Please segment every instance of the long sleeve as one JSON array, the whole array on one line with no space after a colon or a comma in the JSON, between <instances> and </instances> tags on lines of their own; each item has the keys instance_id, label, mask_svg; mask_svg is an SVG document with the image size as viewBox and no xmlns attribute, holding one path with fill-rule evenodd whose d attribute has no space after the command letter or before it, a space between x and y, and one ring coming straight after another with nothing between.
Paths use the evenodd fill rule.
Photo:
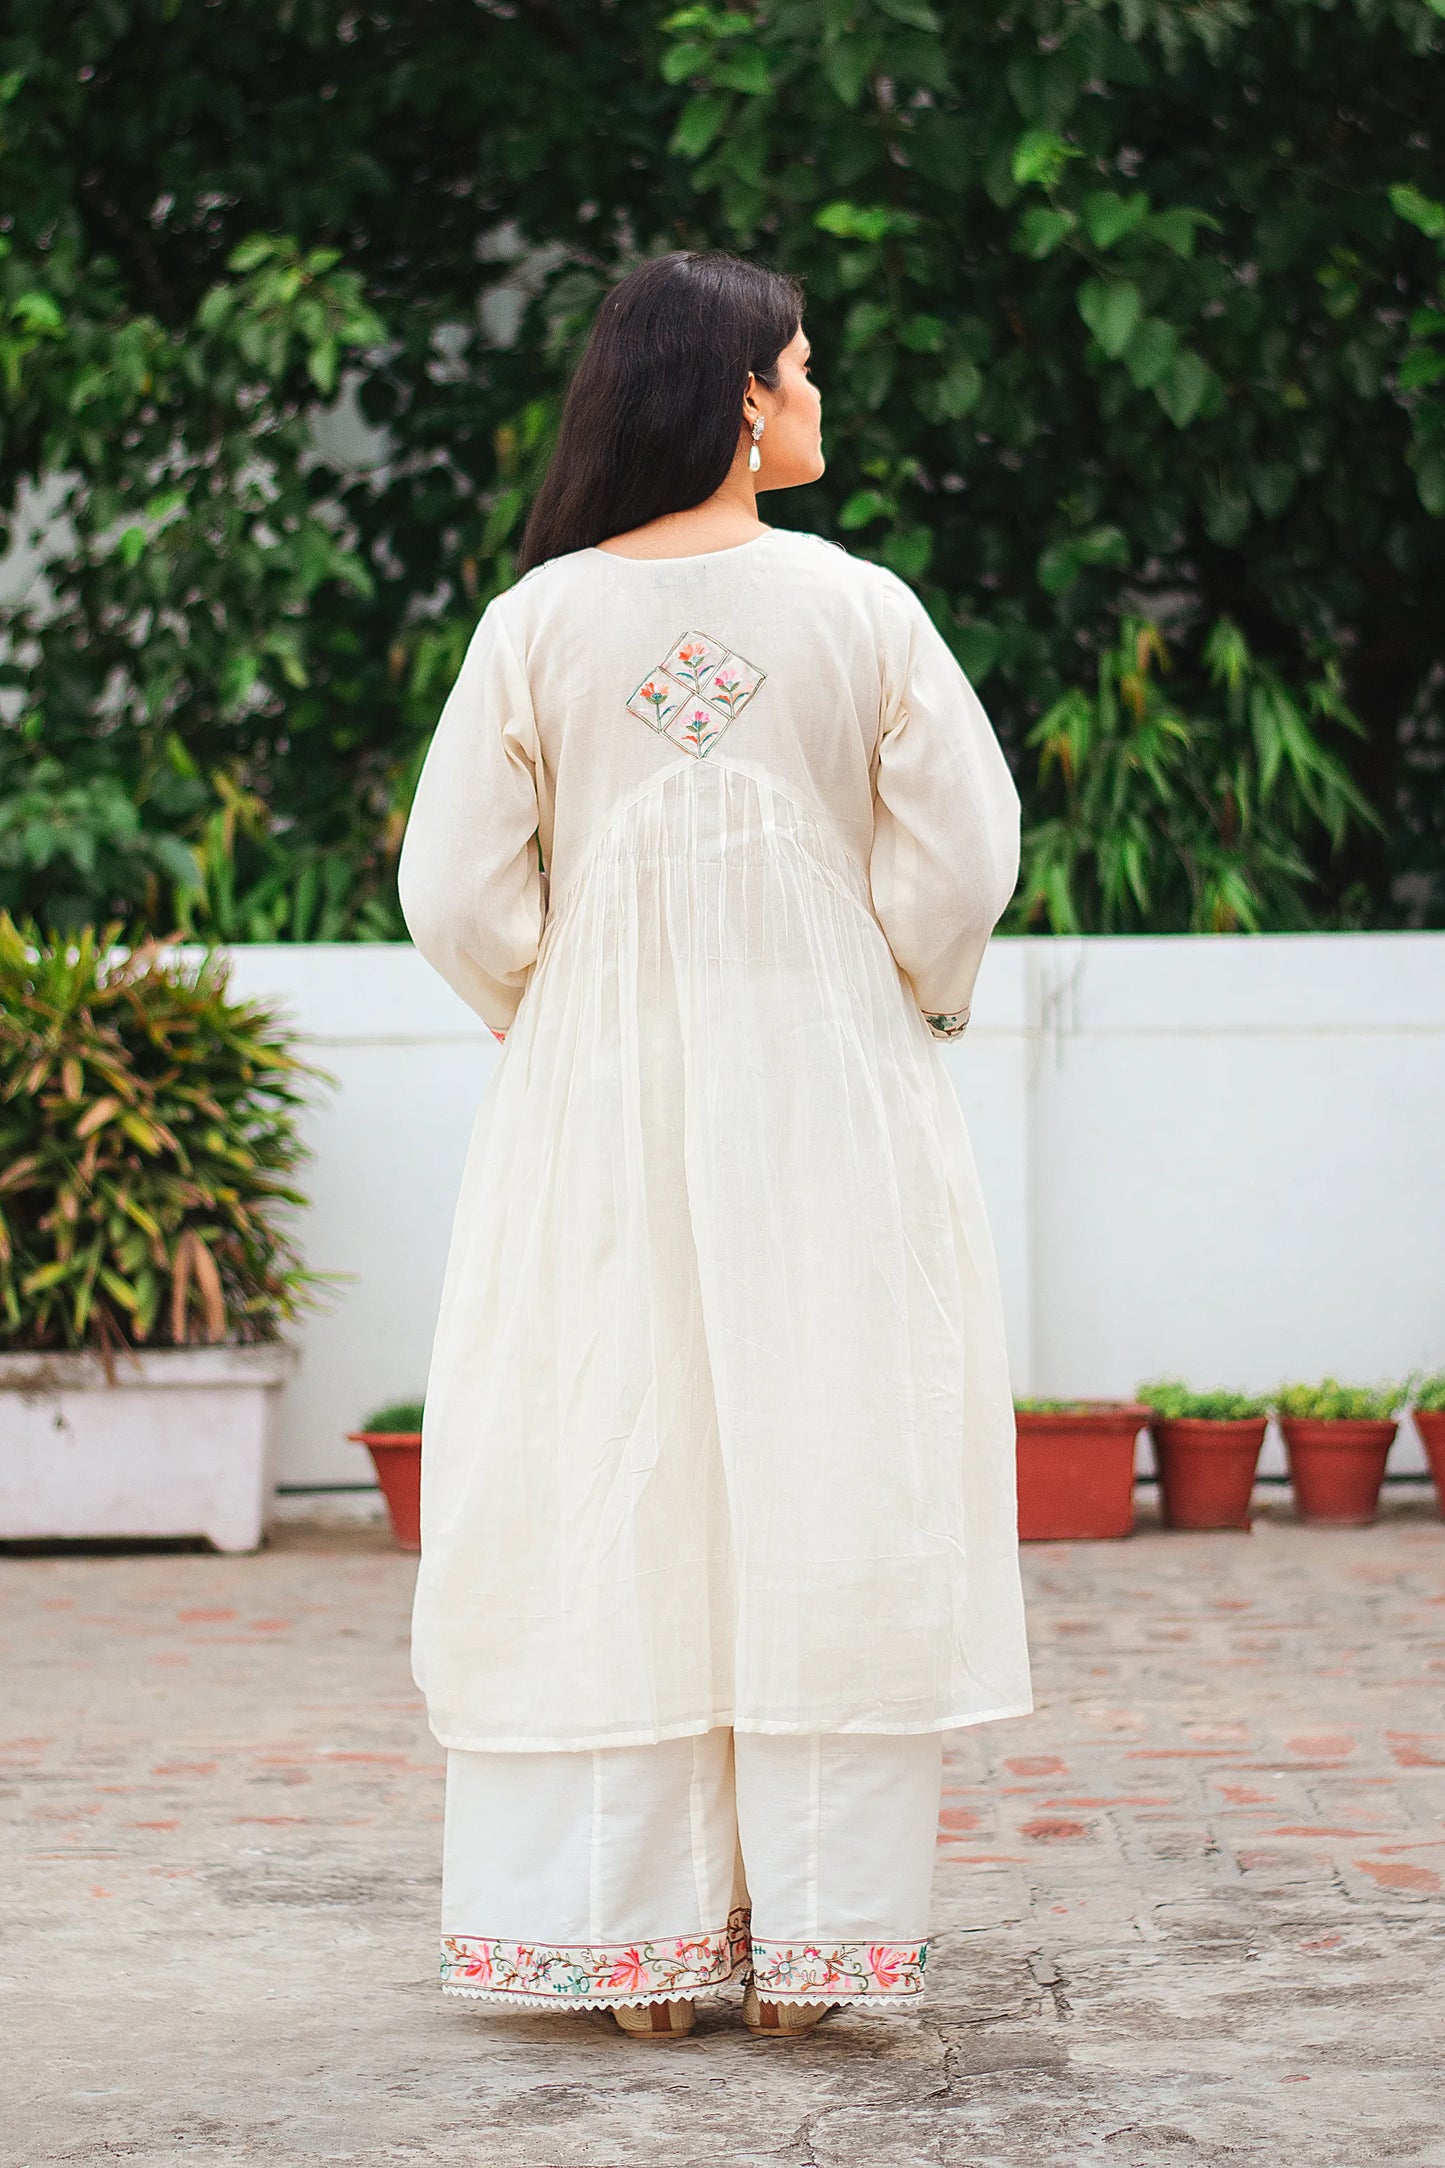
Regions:
<instances>
[{"instance_id":1,"label":"long sleeve","mask_svg":"<svg viewBox=\"0 0 1445 2168\"><path fill-rule=\"evenodd\" d=\"M953 1038L966 1028L974 986L990 934L1013 894L1020 866L1020 799L1010 769L980 700L923 606L901 583L892 583L903 614L902 651L895 657L877 757L874 838L869 863L876 914L934 1037Z\"/></svg>"},{"instance_id":2,"label":"long sleeve","mask_svg":"<svg viewBox=\"0 0 1445 2168\"><path fill-rule=\"evenodd\" d=\"M398 891L403 917L417 949L500 1039L511 1027L538 953L545 908L545 889L539 859L538 740L527 680L493 604L477 626L425 757L397 864Z\"/></svg>"}]
</instances>

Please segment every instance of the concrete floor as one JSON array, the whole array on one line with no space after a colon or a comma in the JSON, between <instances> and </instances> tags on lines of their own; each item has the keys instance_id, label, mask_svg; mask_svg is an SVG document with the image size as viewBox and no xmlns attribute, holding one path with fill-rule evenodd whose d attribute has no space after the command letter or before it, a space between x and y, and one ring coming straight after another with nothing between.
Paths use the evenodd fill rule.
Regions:
<instances>
[{"instance_id":1,"label":"concrete floor","mask_svg":"<svg viewBox=\"0 0 1445 2168\"><path fill-rule=\"evenodd\" d=\"M189 1553L4 1558L9 1923L1 1956L6 2164L474 2163L476 2168L924 2168L1147 2168L1217 2162L1265 2168L1445 2167L1440 1978L1445 1887L1445 1526L1418 1492L1365 1532L1301 1529L1275 1495L1251 1536L1180 1537L1147 1527L1125 1544L1027 1547L1037 1713L956 1736L940 1840L934 1942L925 2010L908 2018L839 2013L803 2042L754 2042L725 2001L675 2046L626 2041L605 2014L490 2014L434 1986L441 1766L409 1680L405 1645L412 1566L371 1533L290 1528L254 1559Z\"/></svg>"}]
</instances>

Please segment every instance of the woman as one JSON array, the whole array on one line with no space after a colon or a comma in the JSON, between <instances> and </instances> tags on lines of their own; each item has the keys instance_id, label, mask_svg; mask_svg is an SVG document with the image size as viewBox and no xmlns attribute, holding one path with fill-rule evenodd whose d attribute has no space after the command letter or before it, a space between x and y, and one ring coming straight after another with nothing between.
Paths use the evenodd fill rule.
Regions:
<instances>
[{"instance_id":1,"label":"woman","mask_svg":"<svg viewBox=\"0 0 1445 2168\"><path fill-rule=\"evenodd\" d=\"M832 2004L915 2008L922 1984L944 1730L1031 1709L1015 1532L1012 1403L994 1255L964 1122L936 1042L963 1032L984 947L1018 877L1019 798L984 711L922 606L895 576L816 537L762 525L755 496L821 475L820 410L794 283L726 256L677 253L634 270L602 304L522 546L523 576L483 614L425 760L399 864L401 907L418 948L505 1044L476 1118L453 1229L424 1409L423 1544L413 1626L414 1669L447 1762L442 1984L509 2005L613 2008L624 2029L670 2039L691 2028L695 1999L747 1977L744 2018L756 2031L801 2032Z\"/></svg>"}]
</instances>

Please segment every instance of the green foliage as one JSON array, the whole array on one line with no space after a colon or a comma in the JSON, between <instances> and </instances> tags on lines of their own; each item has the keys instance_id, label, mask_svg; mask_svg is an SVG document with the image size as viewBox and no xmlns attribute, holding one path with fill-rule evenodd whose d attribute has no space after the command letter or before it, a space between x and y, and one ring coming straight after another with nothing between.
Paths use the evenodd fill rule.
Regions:
<instances>
[{"instance_id":1,"label":"green foliage","mask_svg":"<svg viewBox=\"0 0 1445 2168\"><path fill-rule=\"evenodd\" d=\"M1016 1412L1055 1413L1073 1413L1096 1412L1088 1401L1015 1396L1014 1405Z\"/></svg>"},{"instance_id":2,"label":"green foliage","mask_svg":"<svg viewBox=\"0 0 1445 2168\"><path fill-rule=\"evenodd\" d=\"M287 1208L306 1203L288 1178L308 1154L296 1131L308 1081L326 1076L297 1060L279 1023L262 1005L227 999L225 962L209 953L193 968L150 943L114 957L118 925L65 946L0 913L0 1346L26 1348L268 1341L334 1276L303 1268L281 1224Z\"/></svg>"},{"instance_id":3,"label":"green foliage","mask_svg":"<svg viewBox=\"0 0 1445 2168\"><path fill-rule=\"evenodd\" d=\"M360 1427L368 1432L420 1433L422 1427L423 1403L420 1399L389 1403L370 1414Z\"/></svg>"},{"instance_id":4,"label":"green foliage","mask_svg":"<svg viewBox=\"0 0 1445 2168\"><path fill-rule=\"evenodd\" d=\"M721 242L801 274L824 394L829 474L766 515L840 534L915 582L987 701L1026 795L1026 886L1007 925L1178 928L1445 924L1445 692L1438 597L1445 582L1445 214L1439 181L1445 17L1433 0L1042 0L989 12L903 0L754 0L747 6L479 9L466 0L377 13L319 0L179 9L166 0L13 1L0 42L0 508L47 474L72 474L72 533L42 598L11 618L0 731L0 896L56 925L109 917L229 939L398 935L393 862L420 756L465 632L512 571L518 528L555 424L559 389L600 293L640 252ZM1149 644L1142 715L1120 690L1141 637ZM378 431L374 458L349 460L342 415Z\"/></svg>"},{"instance_id":5,"label":"green foliage","mask_svg":"<svg viewBox=\"0 0 1445 2168\"><path fill-rule=\"evenodd\" d=\"M1270 1400L1225 1389L1196 1391L1180 1379L1158 1379L1139 1384L1136 1397L1157 1417L1164 1420L1179 1419L1234 1420L1267 1416L1270 1411Z\"/></svg>"},{"instance_id":6,"label":"green foliage","mask_svg":"<svg viewBox=\"0 0 1445 2168\"><path fill-rule=\"evenodd\" d=\"M1231 932L1307 927L1312 921L1307 894L1317 881L1306 852L1315 830L1338 848L1352 819L1380 825L1323 735L1327 727L1365 734L1343 701L1338 668L1330 662L1295 695L1277 671L1255 660L1237 627L1222 619L1207 633L1198 662L1175 694L1164 688L1171 658L1156 625L1126 616L1116 646L1100 657L1095 690L1070 689L1026 734L1039 756L1034 807L1059 806L1025 827L1021 881L1006 924L1061 933L1155 931Z\"/></svg>"},{"instance_id":7,"label":"green foliage","mask_svg":"<svg viewBox=\"0 0 1445 2168\"><path fill-rule=\"evenodd\" d=\"M46 304L42 336L9 362L12 442L24 447L33 473L70 476L55 510L73 538L41 589L7 615L18 715L0 745L0 901L63 930L112 910L136 928L166 919L228 939L305 938L361 930L368 902L365 851L380 861L383 838L354 836L351 857L280 839L272 806L246 782L250 748L328 678L331 661L312 612L324 589L368 600L375 584L311 464L311 398L334 389L340 357L382 336L355 272L336 270L336 252L257 237L237 246L187 322L172 331L150 316L123 315L108 278L87 285L76 264L10 253L0 266ZM258 868L244 909L234 895L238 844L256 844ZM392 808L372 793L371 822Z\"/></svg>"},{"instance_id":8,"label":"green foliage","mask_svg":"<svg viewBox=\"0 0 1445 2168\"><path fill-rule=\"evenodd\" d=\"M1423 1410L1445 1412L1445 1369L1420 1378L1413 1396L1413 1405Z\"/></svg>"},{"instance_id":9,"label":"green foliage","mask_svg":"<svg viewBox=\"0 0 1445 2168\"><path fill-rule=\"evenodd\" d=\"M1279 1415L1319 1419L1387 1419L1399 1411L1407 1389L1400 1383L1383 1383L1372 1386L1342 1384L1331 1376L1318 1383L1292 1383L1280 1385L1274 1397Z\"/></svg>"}]
</instances>

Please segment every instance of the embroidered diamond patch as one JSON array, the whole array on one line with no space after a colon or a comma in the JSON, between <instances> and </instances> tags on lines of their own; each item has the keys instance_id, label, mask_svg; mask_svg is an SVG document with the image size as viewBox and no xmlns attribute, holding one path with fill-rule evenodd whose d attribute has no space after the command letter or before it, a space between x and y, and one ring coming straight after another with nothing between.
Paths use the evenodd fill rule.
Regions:
<instances>
[{"instance_id":1,"label":"embroidered diamond patch","mask_svg":"<svg viewBox=\"0 0 1445 2168\"><path fill-rule=\"evenodd\" d=\"M766 674L703 633L687 632L676 642L661 665L642 682L627 703L628 711L698 758L706 754L763 683Z\"/></svg>"}]
</instances>

